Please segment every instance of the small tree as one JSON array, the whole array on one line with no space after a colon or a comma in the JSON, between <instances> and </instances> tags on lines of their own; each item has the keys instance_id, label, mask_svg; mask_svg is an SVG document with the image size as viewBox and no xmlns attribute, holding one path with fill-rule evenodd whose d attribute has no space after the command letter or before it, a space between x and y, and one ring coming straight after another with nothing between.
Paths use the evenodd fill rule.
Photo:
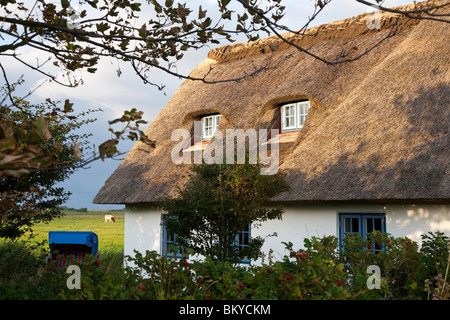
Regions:
<instances>
[{"instance_id":1,"label":"small tree","mask_svg":"<svg viewBox=\"0 0 450 320\"><path fill-rule=\"evenodd\" d=\"M28 231L32 233L32 225L41 222L47 222L62 215L60 206L69 199L70 192L56 185L69 177L75 170L75 166L78 161L74 151L74 146L78 144L80 152L86 145L89 134L77 134L76 130L96 119L81 119L83 115L71 116L69 107L65 106L65 112L58 112L55 102L49 100L42 104L32 105L23 99L14 99L14 105L10 107L0 103L0 117L2 121L0 125L0 238L18 238ZM7 94L8 89L1 87L0 96Z\"/></svg>"},{"instance_id":2,"label":"small tree","mask_svg":"<svg viewBox=\"0 0 450 320\"><path fill-rule=\"evenodd\" d=\"M281 218L283 212L282 208L270 208L265 206L270 199L279 194L288 190L288 186L284 179L284 174L279 172L273 175L261 175L260 171L261 167L255 164L201 164L193 167L184 188L179 190L179 196L174 198L166 197L161 199L160 208L168 213L165 225L168 231L176 236L175 241L179 248L189 248L195 253L216 260L238 263L244 256L255 260L259 255L264 239L260 237L252 237L246 247L239 246L239 233L250 224L257 227L263 221Z\"/></svg>"}]
</instances>

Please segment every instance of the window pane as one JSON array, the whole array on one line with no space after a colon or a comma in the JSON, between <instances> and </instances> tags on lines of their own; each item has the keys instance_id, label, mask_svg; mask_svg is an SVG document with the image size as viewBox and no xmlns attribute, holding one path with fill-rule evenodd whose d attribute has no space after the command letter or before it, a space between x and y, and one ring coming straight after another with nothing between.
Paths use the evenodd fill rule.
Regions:
<instances>
[{"instance_id":1,"label":"window pane","mask_svg":"<svg viewBox=\"0 0 450 320\"><path fill-rule=\"evenodd\" d=\"M219 116L216 116L216 127L218 127L220 123L221 117L221 115L217 115Z\"/></svg>"},{"instance_id":2,"label":"window pane","mask_svg":"<svg viewBox=\"0 0 450 320\"><path fill-rule=\"evenodd\" d=\"M344 233L360 233L359 226L359 218L355 217L354 218L346 217L344 219Z\"/></svg>"},{"instance_id":3,"label":"window pane","mask_svg":"<svg viewBox=\"0 0 450 320\"><path fill-rule=\"evenodd\" d=\"M364 238L368 241L366 249L377 253L384 249L382 243L375 243L375 240L371 238L371 233L374 231L386 232L385 227L385 218L384 214L368 213L370 214L357 214L359 215L343 214L340 218L340 245L344 246L344 238L350 234L358 234Z\"/></svg>"},{"instance_id":4,"label":"window pane","mask_svg":"<svg viewBox=\"0 0 450 320\"><path fill-rule=\"evenodd\" d=\"M374 230L373 227L373 219L369 218L367 219L366 220L366 233L370 233Z\"/></svg>"},{"instance_id":5,"label":"window pane","mask_svg":"<svg viewBox=\"0 0 450 320\"><path fill-rule=\"evenodd\" d=\"M350 232L351 232L351 218L344 218L344 231L345 233Z\"/></svg>"},{"instance_id":6,"label":"window pane","mask_svg":"<svg viewBox=\"0 0 450 320\"><path fill-rule=\"evenodd\" d=\"M307 116L309 109L309 101L305 101L307 102L302 102L298 103L298 128L300 129L302 128Z\"/></svg>"},{"instance_id":7,"label":"window pane","mask_svg":"<svg viewBox=\"0 0 450 320\"><path fill-rule=\"evenodd\" d=\"M302 127L306 118L306 116L302 115L300 115L299 126Z\"/></svg>"},{"instance_id":8,"label":"window pane","mask_svg":"<svg viewBox=\"0 0 450 320\"><path fill-rule=\"evenodd\" d=\"M207 139L212 138L214 134L216 129L220 123L221 115L212 115L214 116L210 116L204 117L202 119L202 137Z\"/></svg>"},{"instance_id":9,"label":"window pane","mask_svg":"<svg viewBox=\"0 0 450 320\"><path fill-rule=\"evenodd\" d=\"M290 127L291 126L290 119L290 107L286 107L285 112L285 125L286 127Z\"/></svg>"},{"instance_id":10,"label":"window pane","mask_svg":"<svg viewBox=\"0 0 450 320\"><path fill-rule=\"evenodd\" d=\"M162 234L163 232L162 241L162 254L167 254L170 256L175 256L180 257L180 255L184 253L184 249L177 246L175 243L177 236L175 233L169 231L166 227L166 223L167 219L170 219L166 216L163 216L163 229Z\"/></svg>"},{"instance_id":11,"label":"window pane","mask_svg":"<svg viewBox=\"0 0 450 320\"><path fill-rule=\"evenodd\" d=\"M241 232L239 235L239 246L241 247L248 246L249 244L249 237L248 232Z\"/></svg>"},{"instance_id":12,"label":"window pane","mask_svg":"<svg viewBox=\"0 0 450 320\"><path fill-rule=\"evenodd\" d=\"M242 249L249 246L250 244L250 224L249 224L241 231L239 233L237 237L237 245Z\"/></svg>"},{"instance_id":13,"label":"window pane","mask_svg":"<svg viewBox=\"0 0 450 320\"><path fill-rule=\"evenodd\" d=\"M360 231L359 228L359 219L357 218L352 218L352 232L357 233L361 232Z\"/></svg>"},{"instance_id":14,"label":"window pane","mask_svg":"<svg viewBox=\"0 0 450 320\"><path fill-rule=\"evenodd\" d=\"M382 231L383 231L382 228L382 219L380 218L374 218L375 230Z\"/></svg>"},{"instance_id":15,"label":"window pane","mask_svg":"<svg viewBox=\"0 0 450 320\"><path fill-rule=\"evenodd\" d=\"M296 129L300 130L303 126L303 125L306 120L310 105L309 101L302 101L304 102L299 102L285 105L281 107L282 119L281 123L282 125L282 131L287 130Z\"/></svg>"},{"instance_id":16,"label":"window pane","mask_svg":"<svg viewBox=\"0 0 450 320\"><path fill-rule=\"evenodd\" d=\"M287 105L282 107L283 115L282 124L283 122L283 128L281 129L288 129L295 128L295 105Z\"/></svg>"}]
</instances>

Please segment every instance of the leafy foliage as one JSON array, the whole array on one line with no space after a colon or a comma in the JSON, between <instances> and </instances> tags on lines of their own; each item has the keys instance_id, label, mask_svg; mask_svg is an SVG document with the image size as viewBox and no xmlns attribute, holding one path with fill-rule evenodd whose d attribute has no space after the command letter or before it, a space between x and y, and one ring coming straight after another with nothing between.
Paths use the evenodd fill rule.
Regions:
<instances>
[{"instance_id":1,"label":"leafy foliage","mask_svg":"<svg viewBox=\"0 0 450 320\"><path fill-rule=\"evenodd\" d=\"M89 265L81 265L81 289L67 289L66 282L69 275L53 261L46 264L44 258L49 252L32 248L24 243L7 241L0 244L0 299L46 299L131 300L135 299L220 300L347 300L365 299L402 300L450 299L448 268L450 261L449 248L445 254L439 250L442 242L449 239L440 232L427 234L420 251L416 250L418 244L403 237L397 238L382 233L378 239L387 245L379 259L365 249L340 251L337 238L333 236L305 238L303 249L294 250L292 243L284 243L288 253L280 260L274 261L269 257L268 261L257 265L239 266L226 261L206 259L202 261L191 261L161 256L153 251L126 256L125 263L122 254L115 252L102 252L100 258L91 257ZM381 268L381 289L367 289L366 282L369 276L366 269L374 263ZM437 274L429 258L442 254L443 272Z\"/></svg>"},{"instance_id":2,"label":"leafy foliage","mask_svg":"<svg viewBox=\"0 0 450 320\"><path fill-rule=\"evenodd\" d=\"M288 184L283 180L284 175L280 173L273 175L260 175L261 166L254 164L203 164L192 167L192 171L185 186L179 190L179 196L175 198L169 197L161 199L161 209L169 214L165 227L172 233L177 235L176 241L180 248L192 249L194 253L209 257L214 260L238 262L244 257L256 258L263 243L263 238L254 238L250 240L250 247L242 250L235 244L238 234L250 224L256 225L262 221L280 219L283 212L281 208L269 208L264 206L266 202L278 194L288 190Z\"/></svg>"},{"instance_id":3,"label":"leafy foliage","mask_svg":"<svg viewBox=\"0 0 450 320\"><path fill-rule=\"evenodd\" d=\"M37 71L48 75L52 80L64 85L75 86L81 84L83 80L74 78L74 71L81 70L95 74L99 60L103 57L109 57L130 63L139 76L145 81L163 90L163 86L149 80L148 72L153 69L158 69L173 75L189 78L176 72L173 65L183 57L185 51L220 43L220 38L232 42L235 35L244 34L251 40L259 39L259 32L269 32L266 21L257 15L257 11L264 12L277 22L284 14L284 7L276 1L266 5L253 3L251 8L242 7L245 13L239 15L234 24L235 9L229 1L218 1L215 14L211 14L200 5L196 8L188 7L184 2L151 0L144 3L138 1L108 0L84 0L76 3L66 0L59 2L39 1L33 6L13 0L1 1L0 19L4 22L0 29L0 34L4 35L5 43L0 46L0 55L14 59ZM22 47L28 47L50 54L49 60L42 63L32 64L24 60L15 52ZM53 66L63 71L70 79L67 83L60 80L51 69L45 66L47 61L53 61ZM208 81L204 76L196 80ZM225 26L226 22L231 26Z\"/></svg>"},{"instance_id":4,"label":"leafy foliage","mask_svg":"<svg viewBox=\"0 0 450 320\"><path fill-rule=\"evenodd\" d=\"M56 102L49 99L38 105L32 105L24 99L11 96L17 86L24 82L20 81L12 86L7 85L0 89L0 205L0 237L16 238L28 231L32 231L33 224L40 222L47 222L61 215L60 206L67 200L71 193L56 185L69 177L78 168L99 159L111 158L120 154L117 145L121 139L140 140L153 146L153 141L149 140L139 128L139 124L146 123L142 118L142 113L133 109L125 112L121 118L111 121L109 130L113 134L112 138L103 143L96 149L89 145L90 134L78 134L76 130L95 121L86 117L93 113L101 110L90 110L78 114L74 113L71 102L66 100L62 106L60 102ZM117 123L122 125L121 130L114 130L113 125ZM10 97L12 103L8 105L5 100Z\"/></svg>"},{"instance_id":5,"label":"leafy foliage","mask_svg":"<svg viewBox=\"0 0 450 320\"><path fill-rule=\"evenodd\" d=\"M64 113L58 111L56 103L49 100L39 105L31 105L26 101L18 99L14 107L0 106L0 114L2 118L0 134L1 147L0 152L0 206L1 210L0 219L0 237L17 238L27 231L31 230L32 225L39 222L46 222L61 215L59 208L68 198L70 193L55 185L69 177L74 171L73 167L77 160L73 150L75 144L86 143L87 134L79 135L75 133L80 127L96 120L94 119L81 119L82 115L72 116L67 105ZM2 89L3 94L6 89Z\"/></svg>"}]
</instances>

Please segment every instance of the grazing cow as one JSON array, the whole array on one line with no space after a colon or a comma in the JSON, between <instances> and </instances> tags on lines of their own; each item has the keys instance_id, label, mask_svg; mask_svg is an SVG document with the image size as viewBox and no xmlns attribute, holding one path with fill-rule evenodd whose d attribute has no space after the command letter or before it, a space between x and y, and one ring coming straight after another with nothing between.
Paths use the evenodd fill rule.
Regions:
<instances>
[{"instance_id":1,"label":"grazing cow","mask_svg":"<svg viewBox=\"0 0 450 320\"><path fill-rule=\"evenodd\" d=\"M114 223L115 223L115 219L114 216L110 215L105 215L105 222L110 222L110 221Z\"/></svg>"}]
</instances>

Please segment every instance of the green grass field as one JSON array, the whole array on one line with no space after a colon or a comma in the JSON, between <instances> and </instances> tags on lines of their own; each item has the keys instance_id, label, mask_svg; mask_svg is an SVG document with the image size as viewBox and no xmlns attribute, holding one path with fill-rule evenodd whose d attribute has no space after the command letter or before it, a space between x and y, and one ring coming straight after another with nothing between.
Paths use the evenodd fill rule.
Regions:
<instances>
[{"instance_id":1,"label":"green grass field","mask_svg":"<svg viewBox=\"0 0 450 320\"><path fill-rule=\"evenodd\" d=\"M40 223L34 226L33 228L35 236L32 241L40 242L45 239L48 247L48 231L91 231L97 234L99 242L99 253L103 250L114 251L123 251L124 242L124 216L123 212L94 211L90 211L83 213L72 211L65 211L65 216L55 219L49 223ZM104 221L104 214L112 214L115 218L115 223L107 222Z\"/></svg>"}]
</instances>

